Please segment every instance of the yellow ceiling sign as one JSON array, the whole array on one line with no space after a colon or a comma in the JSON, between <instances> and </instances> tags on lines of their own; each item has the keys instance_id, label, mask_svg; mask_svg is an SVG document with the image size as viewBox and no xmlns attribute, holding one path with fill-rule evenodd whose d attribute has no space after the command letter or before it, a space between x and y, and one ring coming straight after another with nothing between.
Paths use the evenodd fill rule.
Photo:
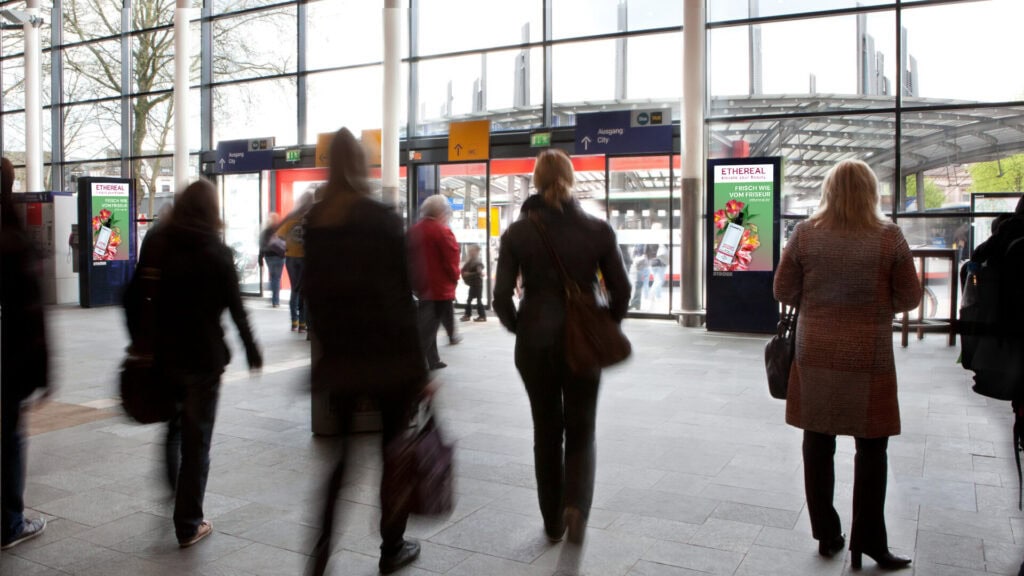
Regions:
<instances>
[{"instance_id":1,"label":"yellow ceiling sign","mask_svg":"<svg viewBox=\"0 0 1024 576\"><path fill-rule=\"evenodd\" d=\"M362 130L361 137L361 141L366 152L369 166L380 166L382 162L381 160L382 150L382 129L374 129L372 130Z\"/></svg>"},{"instance_id":2,"label":"yellow ceiling sign","mask_svg":"<svg viewBox=\"0 0 1024 576\"><path fill-rule=\"evenodd\" d=\"M454 122L449 123L448 156L448 161L485 160L489 159L489 144L490 120L480 120L478 121Z\"/></svg>"},{"instance_id":3,"label":"yellow ceiling sign","mask_svg":"<svg viewBox=\"0 0 1024 576\"><path fill-rule=\"evenodd\" d=\"M329 167L329 158L331 143L334 137L335 133L322 133L318 134L317 138L315 162L316 167Z\"/></svg>"}]
</instances>

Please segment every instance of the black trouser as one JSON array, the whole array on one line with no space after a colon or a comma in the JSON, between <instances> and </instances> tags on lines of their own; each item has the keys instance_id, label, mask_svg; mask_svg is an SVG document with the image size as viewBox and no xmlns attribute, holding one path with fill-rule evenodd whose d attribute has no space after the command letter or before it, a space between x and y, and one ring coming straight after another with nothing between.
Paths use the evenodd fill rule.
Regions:
<instances>
[{"instance_id":1,"label":"black trouser","mask_svg":"<svg viewBox=\"0 0 1024 576\"><path fill-rule=\"evenodd\" d=\"M888 548L884 512L887 477L887 449L888 437L876 438L855 438L856 448L854 477L853 516L850 537L850 550L866 552L885 552ZM835 436L805 430L803 442L803 455L806 498L814 539L827 540L838 537L841 533L840 518L833 505L835 476L834 472Z\"/></svg>"},{"instance_id":2,"label":"black trouser","mask_svg":"<svg viewBox=\"0 0 1024 576\"><path fill-rule=\"evenodd\" d=\"M174 522L176 534L180 542L194 537L204 517L203 505L210 464L210 450L220 384L220 372L213 374L192 374L171 376L178 387L179 399L179 409L177 415L169 422L165 450L167 479L175 492Z\"/></svg>"},{"instance_id":3,"label":"black trouser","mask_svg":"<svg viewBox=\"0 0 1024 576\"><path fill-rule=\"evenodd\" d=\"M23 432L21 428L22 403L20 399L5 396L2 400L0 419L0 444L0 470L3 474L0 478L0 508L2 512L0 519L0 542L5 544L20 534L24 527L24 518L25 460ZM4 383L13 387L14 383Z\"/></svg>"},{"instance_id":4,"label":"black trouser","mask_svg":"<svg viewBox=\"0 0 1024 576\"><path fill-rule=\"evenodd\" d=\"M312 574L316 576L323 576L331 553L331 543L338 495L343 485L347 455L350 445L350 428L356 399L348 397L332 397L335 412L341 420L342 435L338 442L339 453L336 464L326 483L321 530L313 555L314 568ZM389 556L399 552L404 542L404 535L409 514L407 510L402 510L393 499L394 495L385 490L382 482L380 494L381 508L380 530L382 542L380 547L382 556ZM408 428L415 401L413 396L403 397L379 397L378 403L382 419L382 450L393 440ZM382 479L396 473L391 469L394 463L384 458Z\"/></svg>"},{"instance_id":5,"label":"black trouser","mask_svg":"<svg viewBox=\"0 0 1024 576\"><path fill-rule=\"evenodd\" d=\"M543 349L528 348L517 343L516 352L516 365L524 382L530 400L534 429L535 470L540 508L546 527L552 528L561 527L565 507L578 508L584 519L588 516L593 497L595 468L595 423L600 375L599 371L588 377L573 376L564 362L564 355L558 347Z\"/></svg>"},{"instance_id":6,"label":"black trouser","mask_svg":"<svg viewBox=\"0 0 1024 576\"><path fill-rule=\"evenodd\" d=\"M483 288L481 283L474 285L470 285L468 298L466 304L465 317L471 317L472 305L475 298L477 301L477 309L479 317L486 317L485 308L482 299Z\"/></svg>"},{"instance_id":7,"label":"black trouser","mask_svg":"<svg viewBox=\"0 0 1024 576\"><path fill-rule=\"evenodd\" d=\"M454 308L452 301L419 300L418 305L419 323L421 343L428 365L432 367L440 362L436 339L438 327L443 325L450 340L455 339Z\"/></svg>"}]
</instances>

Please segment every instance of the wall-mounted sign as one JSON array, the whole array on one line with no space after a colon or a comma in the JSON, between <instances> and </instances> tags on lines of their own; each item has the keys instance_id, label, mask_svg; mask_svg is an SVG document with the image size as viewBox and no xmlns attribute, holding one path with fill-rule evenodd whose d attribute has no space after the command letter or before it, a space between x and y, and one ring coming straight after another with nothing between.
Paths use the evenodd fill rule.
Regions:
<instances>
[{"instance_id":1,"label":"wall-mounted sign","mask_svg":"<svg viewBox=\"0 0 1024 576\"><path fill-rule=\"evenodd\" d=\"M448 160L453 161L478 160L488 160L489 153L490 120L477 120L479 121L451 122L449 126Z\"/></svg>"},{"instance_id":2,"label":"wall-mounted sign","mask_svg":"<svg viewBox=\"0 0 1024 576\"><path fill-rule=\"evenodd\" d=\"M290 149L286 151L286 161L290 163L297 163L301 161L301 149Z\"/></svg>"},{"instance_id":3,"label":"wall-mounted sign","mask_svg":"<svg viewBox=\"0 0 1024 576\"><path fill-rule=\"evenodd\" d=\"M670 109L658 109L656 110L633 110L587 113L577 115L575 133L576 138L575 154L615 154L668 153L672 152L672 130Z\"/></svg>"},{"instance_id":4,"label":"wall-mounted sign","mask_svg":"<svg viewBox=\"0 0 1024 576\"><path fill-rule=\"evenodd\" d=\"M551 132L538 132L530 134L530 147L550 147L551 143Z\"/></svg>"},{"instance_id":5,"label":"wall-mounted sign","mask_svg":"<svg viewBox=\"0 0 1024 576\"><path fill-rule=\"evenodd\" d=\"M709 160L707 173L708 247L706 267L708 279L707 300L707 325L709 330L717 330L766 333L775 331L778 320L778 306L773 296L774 271L779 257L780 237L781 158L776 157Z\"/></svg>"},{"instance_id":6,"label":"wall-mounted sign","mask_svg":"<svg viewBox=\"0 0 1024 576\"><path fill-rule=\"evenodd\" d=\"M331 133L319 133L317 136L315 163L315 167L328 167L329 163L329 156L331 143L336 133Z\"/></svg>"},{"instance_id":7,"label":"wall-mounted sign","mask_svg":"<svg viewBox=\"0 0 1024 576\"><path fill-rule=\"evenodd\" d=\"M361 134L361 141L367 155L368 164L372 166L380 166L382 163L382 129L374 129L372 130L363 130Z\"/></svg>"},{"instance_id":8,"label":"wall-mounted sign","mask_svg":"<svg viewBox=\"0 0 1024 576\"><path fill-rule=\"evenodd\" d=\"M216 173L248 173L271 169L273 165L273 149L276 141L273 137L263 138L222 141L218 142L215 166Z\"/></svg>"}]
</instances>

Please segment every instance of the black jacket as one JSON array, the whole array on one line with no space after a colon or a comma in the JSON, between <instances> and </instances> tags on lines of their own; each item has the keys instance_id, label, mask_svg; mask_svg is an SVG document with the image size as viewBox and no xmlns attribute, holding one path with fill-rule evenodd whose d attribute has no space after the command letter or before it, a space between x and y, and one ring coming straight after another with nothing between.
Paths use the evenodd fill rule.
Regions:
<instances>
[{"instance_id":1,"label":"black jacket","mask_svg":"<svg viewBox=\"0 0 1024 576\"><path fill-rule=\"evenodd\" d=\"M48 386L49 380L47 341L41 285L41 262L27 235L18 223L8 220L0 234L0 304L2 316L0 323L0 394L3 402L19 402L31 395L34 390Z\"/></svg>"},{"instance_id":2,"label":"black jacket","mask_svg":"<svg viewBox=\"0 0 1024 576\"><path fill-rule=\"evenodd\" d=\"M600 270L608 294L610 311L617 322L626 316L631 289L614 232L607 223L586 214L576 202L566 205L561 212L547 205L539 195L533 195L522 205L520 218L502 235L494 294L494 309L503 325L517 335L517 344L525 343L536 349L561 344L565 314L563 282L557 265L552 259L535 225L529 218L530 212L538 213L550 239L569 276L584 290L594 286ZM513 303L513 294L519 274L522 274L523 299L517 311Z\"/></svg>"},{"instance_id":3,"label":"black jacket","mask_svg":"<svg viewBox=\"0 0 1024 576\"><path fill-rule=\"evenodd\" d=\"M370 393L378 395L405 395L419 390L426 383L427 371L418 336L416 318L407 262L405 237L401 219L390 207L369 198L360 197L347 204L335 198L328 198L314 205L307 218L304 241L305 254L304 293L312 322L311 329L322 353L315 354L312 371L313 388L348 395Z\"/></svg>"},{"instance_id":4,"label":"black jacket","mask_svg":"<svg viewBox=\"0 0 1024 576\"><path fill-rule=\"evenodd\" d=\"M225 342L221 319L224 309L229 310L244 345L249 368L262 367L261 354L252 334L242 302L232 253L215 232L189 228L172 221L164 226L157 227L146 236L136 271L152 266L160 270L160 275L156 314L156 332L153 337L154 357L157 366L174 373L221 373L230 360L230 352ZM138 272L130 283L124 297L129 331L134 341L138 339L141 328L138 315L141 284Z\"/></svg>"}]
</instances>

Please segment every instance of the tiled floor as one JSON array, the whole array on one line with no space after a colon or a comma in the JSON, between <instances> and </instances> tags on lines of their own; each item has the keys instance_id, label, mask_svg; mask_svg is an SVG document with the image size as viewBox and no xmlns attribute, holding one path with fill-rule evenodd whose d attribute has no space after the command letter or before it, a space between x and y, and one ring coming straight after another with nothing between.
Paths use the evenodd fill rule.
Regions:
<instances>
[{"instance_id":1,"label":"tiled floor","mask_svg":"<svg viewBox=\"0 0 1024 576\"><path fill-rule=\"evenodd\" d=\"M803 499L799 431L783 424L783 404L768 397L763 374L761 337L712 334L661 321L628 321L637 354L628 365L605 373L599 409L597 489L586 545L582 552L548 544L543 534L533 484L531 425L527 399L512 363L512 339L494 320L464 325L465 343L440 349L447 364L438 403L447 434L457 442L459 504L447 519L413 518L408 533L423 540L423 554L404 576L544 576L579 562L581 573L594 576L773 575L837 575L850 573L848 553L827 561L816 554ZM250 312L266 350L267 366L262 375L251 379L238 357L225 376L205 506L216 533L190 550L177 549L161 474L159 426L135 426L119 415L90 421L112 405L115 372L125 341L120 310L63 308L50 315L59 404L47 409L29 443L27 504L51 520L46 534L0 556L0 576L101 575L283 576L303 574L316 532L318 493L334 443L310 436L306 341L287 331L287 312L250 300ZM920 576L1014 574L1024 555L1024 513L1019 512L1008 406L972 394L968 374L955 364L957 352L936 335L897 351L904 434L892 440L887 518L892 548L915 557L912 569L901 572ZM344 497L331 575L376 574L379 459L376 436L361 435ZM837 507L849 529L853 443L841 438L837 458ZM865 574L875 573L874 564L865 558Z\"/></svg>"}]
</instances>

